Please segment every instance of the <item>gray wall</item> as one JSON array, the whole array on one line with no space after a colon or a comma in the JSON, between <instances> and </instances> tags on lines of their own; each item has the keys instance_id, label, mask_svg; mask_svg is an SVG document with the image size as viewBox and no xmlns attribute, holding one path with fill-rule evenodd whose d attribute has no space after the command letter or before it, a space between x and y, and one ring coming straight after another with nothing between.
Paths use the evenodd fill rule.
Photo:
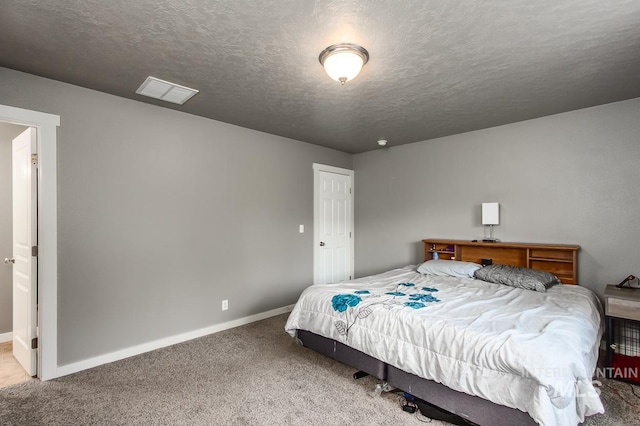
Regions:
<instances>
[{"instance_id":1,"label":"gray wall","mask_svg":"<svg viewBox=\"0 0 640 426\"><path fill-rule=\"evenodd\" d=\"M360 276L422 260L419 240L430 237L469 239L482 238L484 230L480 222L480 206L482 202L501 202L501 224L495 228L495 236L503 241L513 241L579 244L579 282L601 295L607 283L616 283L629 274L640 275L640 98L509 125L354 155L355 185L355 229L356 275Z\"/></svg>"},{"instance_id":2,"label":"gray wall","mask_svg":"<svg viewBox=\"0 0 640 426\"><path fill-rule=\"evenodd\" d=\"M121 98L6 69L0 68L0 103L60 115L62 124L58 131L58 293L58 361L62 365L175 334L190 331L294 303L304 287L313 283L313 162L351 168L352 155ZM221 299L229 299L229 311L221 312ZM298 234L298 224L305 224L306 233Z\"/></svg>"},{"instance_id":3,"label":"gray wall","mask_svg":"<svg viewBox=\"0 0 640 426\"><path fill-rule=\"evenodd\" d=\"M62 124L58 131L58 231L59 235L58 358L61 365L183 332L189 331L294 303L302 289L312 282L313 162L355 169L356 271L359 276L421 260L419 240L426 237L477 238L483 235L479 211L482 201L501 202L501 223L495 234L504 241L580 243L580 282L597 291L631 273L640 275L637 249L640 238L640 166L640 119L640 99L632 100L510 125L356 155L351 155L0 68L0 103L60 115ZM230 310L222 313L220 300L229 298ZM306 224L306 234L298 234L298 224Z\"/></svg>"},{"instance_id":4,"label":"gray wall","mask_svg":"<svg viewBox=\"0 0 640 426\"><path fill-rule=\"evenodd\" d=\"M12 140L23 131L26 127L9 124L0 122L0 261L7 257L12 257L13 248L12 247ZM11 266L0 263L0 334L12 332L12 270Z\"/></svg>"}]
</instances>

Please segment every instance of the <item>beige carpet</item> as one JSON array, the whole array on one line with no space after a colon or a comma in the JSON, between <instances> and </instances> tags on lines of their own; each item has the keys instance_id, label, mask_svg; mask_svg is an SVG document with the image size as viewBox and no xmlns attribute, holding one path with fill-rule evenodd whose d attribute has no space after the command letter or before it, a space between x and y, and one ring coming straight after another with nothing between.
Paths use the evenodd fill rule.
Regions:
<instances>
[{"instance_id":1,"label":"beige carpet","mask_svg":"<svg viewBox=\"0 0 640 426\"><path fill-rule=\"evenodd\" d=\"M353 369L298 345L283 331L286 315L276 317L47 382L32 381L0 390L0 425L343 425L424 425L423 419L400 410L397 396L393 394L374 395L373 390L378 381L369 377L357 381L352 379ZM639 388L616 381L605 381L602 397L608 414L591 417L587 425L640 425ZM445 423L433 421L430 425L439 426Z\"/></svg>"}]
</instances>

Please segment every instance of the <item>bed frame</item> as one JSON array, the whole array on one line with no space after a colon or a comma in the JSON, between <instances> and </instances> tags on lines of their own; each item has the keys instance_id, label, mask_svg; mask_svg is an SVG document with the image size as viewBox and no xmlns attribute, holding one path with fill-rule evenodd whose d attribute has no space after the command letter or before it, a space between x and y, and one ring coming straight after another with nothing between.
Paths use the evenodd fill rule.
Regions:
<instances>
[{"instance_id":1,"label":"bed frame","mask_svg":"<svg viewBox=\"0 0 640 426\"><path fill-rule=\"evenodd\" d=\"M536 423L530 415L522 411L497 404L479 397L456 391L437 382L421 378L392 366L344 344L304 330L298 330L298 340L302 345L386 382L390 385L458 416L470 422L482 425L509 426L514 425L535 425ZM564 284L577 284L577 245L558 245L511 243L495 243L457 240L425 239L423 243L425 261L433 258L433 252L438 253L440 259L454 259L479 263L489 260L494 263L535 268L556 274ZM353 378L357 378L363 374L356 373Z\"/></svg>"},{"instance_id":2,"label":"bed frame","mask_svg":"<svg viewBox=\"0 0 640 426\"><path fill-rule=\"evenodd\" d=\"M536 425L535 421L525 412L504 406L499 405L479 397L456 391L441 384L406 372L334 340L303 330L298 330L298 340L302 345L379 379L385 381L390 385L471 422L481 425L510 426L517 425ZM354 378L362 375L355 373Z\"/></svg>"}]
</instances>

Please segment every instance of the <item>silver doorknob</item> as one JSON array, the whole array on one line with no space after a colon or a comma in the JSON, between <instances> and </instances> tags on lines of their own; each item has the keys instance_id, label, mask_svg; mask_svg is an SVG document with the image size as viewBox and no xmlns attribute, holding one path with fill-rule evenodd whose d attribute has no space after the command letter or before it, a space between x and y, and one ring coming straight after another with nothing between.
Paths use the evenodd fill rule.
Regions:
<instances>
[{"instance_id":1,"label":"silver doorknob","mask_svg":"<svg viewBox=\"0 0 640 426\"><path fill-rule=\"evenodd\" d=\"M15 264L15 258L4 258L4 263L7 264Z\"/></svg>"},{"instance_id":2,"label":"silver doorknob","mask_svg":"<svg viewBox=\"0 0 640 426\"><path fill-rule=\"evenodd\" d=\"M319 246L320 245L321 246L325 246L325 243L324 242L320 242Z\"/></svg>"}]
</instances>

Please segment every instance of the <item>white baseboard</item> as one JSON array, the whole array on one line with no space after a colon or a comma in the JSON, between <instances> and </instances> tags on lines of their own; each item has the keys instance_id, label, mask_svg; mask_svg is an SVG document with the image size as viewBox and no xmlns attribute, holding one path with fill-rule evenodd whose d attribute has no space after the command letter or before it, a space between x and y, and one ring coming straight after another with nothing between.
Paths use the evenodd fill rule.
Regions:
<instances>
[{"instance_id":1,"label":"white baseboard","mask_svg":"<svg viewBox=\"0 0 640 426\"><path fill-rule=\"evenodd\" d=\"M0 334L0 343L4 343L7 342L12 341L13 337L13 333L11 332L6 332L8 333L4 333Z\"/></svg>"},{"instance_id":2,"label":"white baseboard","mask_svg":"<svg viewBox=\"0 0 640 426\"><path fill-rule=\"evenodd\" d=\"M160 339L131 347L62 366L58 366L55 377L50 378L60 377L130 357L204 336L251 323L292 311L294 304L283 307L216 325Z\"/></svg>"}]
</instances>

